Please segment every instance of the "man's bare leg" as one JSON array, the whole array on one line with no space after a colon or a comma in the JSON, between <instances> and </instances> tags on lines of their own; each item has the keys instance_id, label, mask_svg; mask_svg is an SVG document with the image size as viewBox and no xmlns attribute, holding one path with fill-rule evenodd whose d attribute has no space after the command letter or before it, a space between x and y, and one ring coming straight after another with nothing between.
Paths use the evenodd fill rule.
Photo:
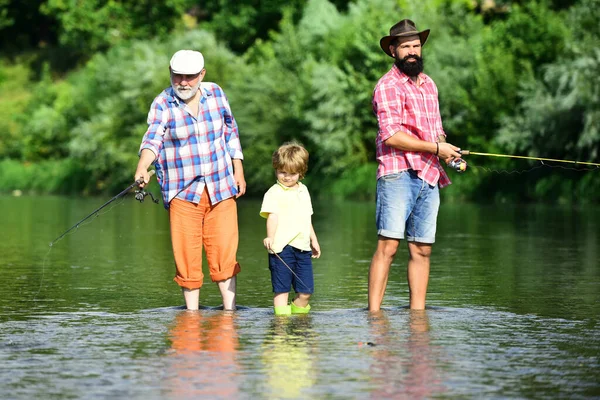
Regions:
<instances>
[{"instance_id":1,"label":"man's bare leg","mask_svg":"<svg viewBox=\"0 0 600 400\"><path fill-rule=\"evenodd\" d=\"M430 268L430 258L432 246L428 244L413 242L408 243L409 257L407 276L410 294L410 300L409 305L410 309L416 309L418 310L425 309L425 303L427 291Z\"/></svg>"},{"instance_id":2,"label":"man's bare leg","mask_svg":"<svg viewBox=\"0 0 600 400\"><path fill-rule=\"evenodd\" d=\"M369 311L376 311L380 310L387 284L390 267L399 245L399 240L395 239L386 238L379 236L377 248L371 263L369 273L368 296L368 307Z\"/></svg>"},{"instance_id":3,"label":"man's bare leg","mask_svg":"<svg viewBox=\"0 0 600 400\"><path fill-rule=\"evenodd\" d=\"M236 276L233 277L226 280L217 282L222 297L223 305L223 310L236 310Z\"/></svg>"},{"instance_id":4,"label":"man's bare leg","mask_svg":"<svg viewBox=\"0 0 600 400\"><path fill-rule=\"evenodd\" d=\"M199 308L199 295L200 289L191 289L183 288L182 286L182 291L185 301L187 310L198 310Z\"/></svg>"}]
</instances>

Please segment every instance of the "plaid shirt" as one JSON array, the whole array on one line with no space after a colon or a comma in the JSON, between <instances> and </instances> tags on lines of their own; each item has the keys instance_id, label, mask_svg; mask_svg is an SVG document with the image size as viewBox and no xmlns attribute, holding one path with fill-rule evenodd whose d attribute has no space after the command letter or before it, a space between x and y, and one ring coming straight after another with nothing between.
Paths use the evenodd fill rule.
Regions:
<instances>
[{"instance_id":1,"label":"plaid shirt","mask_svg":"<svg viewBox=\"0 0 600 400\"><path fill-rule=\"evenodd\" d=\"M403 151L386 145L385 141L399 131L401 131L419 139L431 142L436 142L439 135L444 135L439 108L437 87L431 78L421 72L418 78L418 84L414 82L394 65L391 70L381 78L374 89L373 108L378 120L379 129L376 141L376 156L378 164L377 178L410 169L417 171L418 176L430 185L444 187L451 183L440 163L438 157L433 154L418 152Z\"/></svg>"},{"instance_id":2,"label":"plaid shirt","mask_svg":"<svg viewBox=\"0 0 600 400\"><path fill-rule=\"evenodd\" d=\"M224 92L216 83L202 82L200 88L202 96L199 103L198 119L191 114L185 102L178 98L171 87L166 89L154 99L148 114L148 129L143 138L140 150L149 149L157 155L154 164L158 181L161 187L165 208L169 208L169 202L175 197L197 204L206 185L212 205L235 196L238 192L233 176L233 168L232 159L243 159L237 126Z\"/></svg>"}]
</instances>

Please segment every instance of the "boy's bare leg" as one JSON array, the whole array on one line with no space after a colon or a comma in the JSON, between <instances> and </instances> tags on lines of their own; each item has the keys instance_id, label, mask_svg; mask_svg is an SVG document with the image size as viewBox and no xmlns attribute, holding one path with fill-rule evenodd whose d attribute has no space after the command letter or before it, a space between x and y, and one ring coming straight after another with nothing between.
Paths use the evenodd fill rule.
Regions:
<instances>
[{"instance_id":1,"label":"boy's bare leg","mask_svg":"<svg viewBox=\"0 0 600 400\"><path fill-rule=\"evenodd\" d=\"M274 296L274 307L288 306L288 294L287 292L285 293L276 293Z\"/></svg>"},{"instance_id":2,"label":"boy's bare leg","mask_svg":"<svg viewBox=\"0 0 600 400\"><path fill-rule=\"evenodd\" d=\"M380 236L378 242L377 248L371 263L369 272L368 295L368 307L369 311L376 311L380 310L387 284L390 267L399 245L399 240L395 239L385 238Z\"/></svg>"},{"instance_id":3,"label":"boy's bare leg","mask_svg":"<svg viewBox=\"0 0 600 400\"><path fill-rule=\"evenodd\" d=\"M293 302L296 306L304 308L309 304L309 300L311 296L311 294L303 293L298 293L295 298Z\"/></svg>"},{"instance_id":4,"label":"boy's bare leg","mask_svg":"<svg viewBox=\"0 0 600 400\"><path fill-rule=\"evenodd\" d=\"M428 283L430 268L430 258L432 246L428 244L413 242L408 243L409 257L407 276L409 287L410 297L409 308L419 310L425 309L425 305Z\"/></svg>"},{"instance_id":5,"label":"boy's bare leg","mask_svg":"<svg viewBox=\"0 0 600 400\"><path fill-rule=\"evenodd\" d=\"M191 289L183 288L182 286L182 291L185 301L187 310L198 310L199 308L199 295L200 289Z\"/></svg>"},{"instance_id":6,"label":"boy's bare leg","mask_svg":"<svg viewBox=\"0 0 600 400\"><path fill-rule=\"evenodd\" d=\"M223 305L223 310L236 310L236 276L233 277L226 280L217 282L222 297Z\"/></svg>"}]
</instances>

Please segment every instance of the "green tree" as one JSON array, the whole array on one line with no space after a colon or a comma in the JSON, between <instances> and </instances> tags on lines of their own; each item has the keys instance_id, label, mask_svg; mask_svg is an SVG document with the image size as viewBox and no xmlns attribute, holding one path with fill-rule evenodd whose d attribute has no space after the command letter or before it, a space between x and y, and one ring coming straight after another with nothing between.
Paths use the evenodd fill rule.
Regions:
<instances>
[{"instance_id":1,"label":"green tree","mask_svg":"<svg viewBox=\"0 0 600 400\"><path fill-rule=\"evenodd\" d=\"M475 74L475 85L472 89L473 100L478 106L478 117L475 121L480 131L488 142L499 125L499 119L514 114L515 107L519 102L519 88L540 78L541 66L554 60L564 49L564 40L568 32L560 14L552 12L544 2L532 1L523 6L513 6L506 20L495 22L485 30L481 49L477 54Z\"/></svg>"},{"instance_id":2,"label":"green tree","mask_svg":"<svg viewBox=\"0 0 600 400\"><path fill-rule=\"evenodd\" d=\"M279 144L292 139L300 140L310 150L310 172L307 179L313 193L358 198L372 197L375 186L374 146L377 128L371 105L372 91L378 79L389 70L393 61L379 49L379 40L399 18L412 18L421 29L431 28L430 39L423 49L426 71L438 85L443 122L450 142L474 151L507 152L593 160L598 157L598 49L598 0L583 0L567 12L554 12L555 2L514 2L491 18L483 14L472 1L426 0L417 3L406 0L358 0L345 6L324 0L299 1L280 11L281 17L265 23L266 31L247 32L249 48L241 57L227 49L240 26L202 14L201 5L186 6L183 0L171 1L173 22L171 34L151 39L147 24L117 26L117 40L97 34L94 29L111 29L113 22L90 17L75 27L73 2L53 0L48 17L57 19L64 50L77 45L77 35L93 35L78 60L90 59L79 69L59 80L47 65L31 76L40 84L27 84L28 73L5 63L0 68L0 95L8 128L0 133L0 154L60 172L50 176L57 184L43 186L41 181L30 187L52 190L62 187L91 192L115 190L130 180L151 99L168 85L168 58L179 48L195 48L205 53L208 79L224 87L239 125L250 195L261 195L272 182L271 154ZM589 174L562 180L538 170L522 176L485 173L487 166L509 170L512 160L472 159L469 173L456 177L444 196L481 199L500 198L529 199L559 197L558 193L596 197L600 191L596 178ZM115 21L140 11L134 5L94 0L88 6L114 16ZM213 15L234 6L230 1L207 4ZM13 181L18 181L18 162L9 164ZM257 9L282 2L261 2ZM175 15L187 12L183 25ZM202 22L193 30L193 17ZM23 176L38 176L28 169ZM251 0L238 3L251 8ZM206 32L206 28L216 29L217 34Z\"/></svg>"},{"instance_id":3,"label":"green tree","mask_svg":"<svg viewBox=\"0 0 600 400\"><path fill-rule=\"evenodd\" d=\"M42 13L59 21L58 37L59 43L81 57L88 57L97 51L103 51L125 40L157 37L164 37L174 29L192 0L164 0L159 2L152 0L139 0L132 2L125 2L114 0L88 0L84 1L70 0L49 0L39 7Z\"/></svg>"},{"instance_id":4,"label":"green tree","mask_svg":"<svg viewBox=\"0 0 600 400\"><path fill-rule=\"evenodd\" d=\"M297 22L302 16L307 0L217 0L219 1L205 2L195 8L194 12L200 20L206 20L209 24L202 24L202 28L214 31L220 41L226 44L237 53L243 53L253 45L256 40L268 40L270 31L279 31L279 25L286 13L288 17ZM346 10L350 2L349 0L336 0L331 2L340 10Z\"/></svg>"},{"instance_id":5,"label":"green tree","mask_svg":"<svg viewBox=\"0 0 600 400\"><path fill-rule=\"evenodd\" d=\"M347 15L340 14L334 6L325 0L312 0L307 3L302 19L295 24L291 15L285 17L280 26L280 32L271 34L271 41L257 43L245 56L253 77L237 83L232 94L232 101L243 104L236 112L243 127L248 146L248 159L259 161L249 166L250 188L257 188L260 193L272 180L270 155L280 143L293 139L301 141L311 153L311 171L308 180L314 189L323 190L340 175L354 169L362 171L362 166L373 160L374 139L376 131L375 123L370 104L373 87L381 71L376 71L386 61L378 47L381 24L387 25L386 16L395 5L393 0L361 1L349 6ZM372 174L370 183L375 182ZM355 28L362 23L361 29Z\"/></svg>"},{"instance_id":6,"label":"green tree","mask_svg":"<svg viewBox=\"0 0 600 400\"><path fill-rule=\"evenodd\" d=\"M600 17L600 0L583 0L568 13L567 22L571 29L566 41L566 46L556 61L542 69L543 78L523 87L519 94L523 99L515 116L505 118L497 140L498 144L510 152L539 157L566 159L594 162L599 162L600 154L600 84L597 77L600 73L600 50L597 45L600 41L600 29L597 22ZM600 175L592 173L579 173L566 176L547 169L545 174L538 177L533 195L545 199L551 199L559 194L571 201L576 197L591 200L600 198Z\"/></svg>"},{"instance_id":7,"label":"green tree","mask_svg":"<svg viewBox=\"0 0 600 400\"><path fill-rule=\"evenodd\" d=\"M23 120L21 116L28 108L30 97L30 88L34 86L30 81L30 71L26 68L20 65L13 65L0 61L0 118L4 123L3 128L0 132L0 158L8 158L6 157L20 158L22 150L22 139L20 134Z\"/></svg>"},{"instance_id":8,"label":"green tree","mask_svg":"<svg viewBox=\"0 0 600 400\"><path fill-rule=\"evenodd\" d=\"M10 0L0 0L0 29L3 29L14 24L14 20L10 14L9 15L8 5L10 4Z\"/></svg>"},{"instance_id":9,"label":"green tree","mask_svg":"<svg viewBox=\"0 0 600 400\"><path fill-rule=\"evenodd\" d=\"M4 57L19 55L24 51L54 43L56 42L55 22L51 17L41 14L39 10L45 0L0 0L0 47Z\"/></svg>"}]
</instances>

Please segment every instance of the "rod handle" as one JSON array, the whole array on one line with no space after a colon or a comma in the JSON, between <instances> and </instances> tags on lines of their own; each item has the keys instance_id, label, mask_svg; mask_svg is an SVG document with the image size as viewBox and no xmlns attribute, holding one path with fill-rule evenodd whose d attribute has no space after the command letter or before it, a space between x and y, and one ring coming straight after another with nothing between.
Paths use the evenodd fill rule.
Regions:
<instances>
[{"instance_id":1,"label":"rod handle","mask_svg":"<svg viewBox=\"0 0 600 400\"><path fill-rule=\"evenodd\" d=\"M141 178L137 180L136 179L135 184L139 184L143 183L143 178ZM151 170L147 172L149 172L149 177L151 177L155 174L155 170Z\"/></svg>"},{"instance_id":2,"label":"rod handle","mask_svg":"<svg viewBox=\"0 0 600 400\"><path fill-rule=\"evenodd\" d=\"M470 153L470 151L468 150L461 150L458 152L462 155L469 155Z\"/></svg>"}]
</instances>

